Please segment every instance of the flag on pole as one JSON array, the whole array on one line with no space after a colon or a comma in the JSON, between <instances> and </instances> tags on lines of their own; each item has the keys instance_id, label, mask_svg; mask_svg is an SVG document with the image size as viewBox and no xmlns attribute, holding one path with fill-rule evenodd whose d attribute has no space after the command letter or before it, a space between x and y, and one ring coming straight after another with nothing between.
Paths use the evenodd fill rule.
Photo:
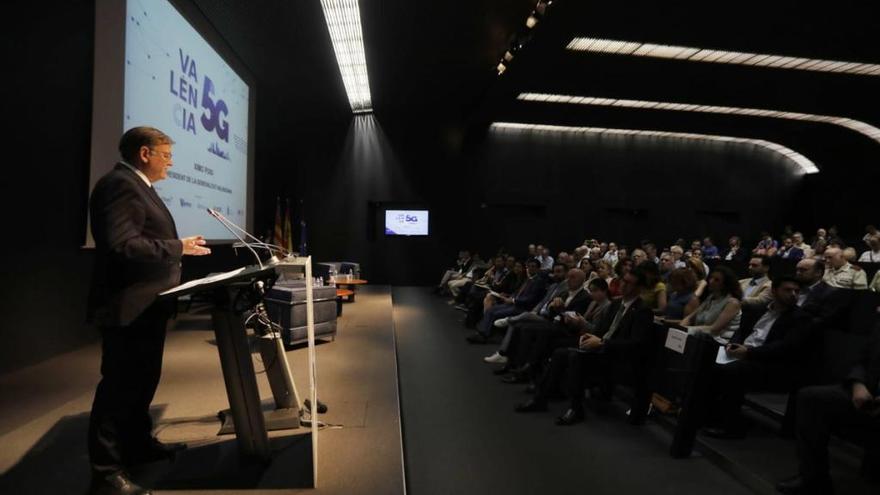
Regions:
<instances>
[{"instance_id":1,"label":"flag on pole","mask_svg":"<svg viewBox=\"0 0 880 495\"><path fill-rule=\"evenodd\" d=\"M284 223L284 234L282 246L287 250L293 250L293 236L291 218L290 203L289 199L286 199L286 203Z\"/></svg>"},{"instance_id":2,"label":"flag on pole","mask_svg":"<svg viewBox=\"0 0 880 495\"><path fill-rule=\"evenodd\" d=\"M300 228L300 245L299 252L300 256L307 256L307 228L305 218L304 208L304 204L303 200L300 200L300 204L302 205L300 215L301 215Z\"/></svg>"},{"instance_id":3,"label":"flag on pole","mask_svg":"<svg viewBox=\"0 0 880 495\"><path fill-rule=\"evenodd\" d=\"M275 223L273 236L272 243L276 245L281 245L283 241L283 229L281 211L280 198L276 198L276 204Z\"/></svg>"}]
</instances>

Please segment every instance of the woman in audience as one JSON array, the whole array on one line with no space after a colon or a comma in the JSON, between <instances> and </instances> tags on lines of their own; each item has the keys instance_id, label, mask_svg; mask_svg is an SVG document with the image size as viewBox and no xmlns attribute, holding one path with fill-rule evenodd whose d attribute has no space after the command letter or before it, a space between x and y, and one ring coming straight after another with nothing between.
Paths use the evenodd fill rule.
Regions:
<instances>
[{"instance_id":1,"label":"woman in audience","mask_svg":"<svg viewBox=\"0 0 880 495\"><path fill-rule=\"evenodd\" d=\"M483 309L484 311L493 306L497 301L496 297L491 293L494 292L509 297L516 292L526 279L526 275L524 265L521 261L515 261L513 271L499 283L492 286L492 292L487 293L483 301Z\"/></svg>"},{"instance_id":2,"label":"woman in audience","mask_svg":"<svg viewBox=\"0 0 880 495\"><path fill-rule=\"evenodd\" d=\"M595 267L596 278L600 278L606 282L606 284L610 284L614 279L614 270L611 262L603 259L596 262Z\"/></svg>"},{"instance_id":3,"label":"woman in audience","mask_svg":"<svg viewBox=\"0 0 880 495\"><path fill-rule=\"evenodd\" d=\"M740 326L742 290L734 272L726 266L717 266L710 272L707 289L708 295L693 313L687 315L680 324L689 328L690 331L707 333L729 339Z\"/></svg>"},{"instance_id":4,"label":"woman in audience","mask_svg":"<svg viewBox=\"0 0 880 495\"><path fill-rule=\"evenodd\" d=\"M578 267L584 272L586 276L586 280L584 283L584 288L588 288L589 282L593 279L597 277L594 266L592 261L587 258L583 258Z\"/></svg>"},{"instance_id":5,"label":"woman in audience","mask_svg":"<svg viewBox=\"0 0 880 495\"><path fill-rule=\"evenodd\" d=\"M668 281L670 293L668 297L668 301L663 315L665 320L677 321L681 320L685 314L690 314L697 308L700 303L699 298L694 294L697 287L697 278L692 269L684 268L679 268L671 272Z\"/></svg>"},{"instance_id":6,"label":"woman in audience","mask_svg":"<svg viewBox=\"0 0 880 495\"><path fill-rule=\"evenodd\" d=\"M753 249L752 254L761 256L759 255L773 256L778 248L778 243L772 237L768 232L761 232L761 239L755 248Z\"/></svg>"},{"instance_id":7,"label":"woman in audience","mask_svg":"<svg viewBox=\"0 0 880 495\"><path fill-rule=\"evenodd\" d=\"M699 260L692 258L688 258L685 263L685 268L691 271L694 275L696 279L696 286L694 290L694 294L698 299L702 300L707 286L707 273L705 269L705 265Z\"/></svg>"},{"instance_id":8,"label":"woman in audience","mask_svg":"<svg viewBox=\"0 0 880 495\"><path fill-rule=\"evenodd\" d=\"M614 268L616 276L609 285L609 297L616 299L622 296L621 285L621 281L624 276L632 270L633 262L627 258L623 258L618 261Z\"/></svg>"},{"instance_id":9,"label":"woman in audience","mask_svg":"<svg viewBox=\"0 0 880 495\"><path fill-rule=\"evenodd\" d=\"M655 263L649 260L639 264L635 269L643 274L645 282L645 287L641 293L641 298L647 307L652 310L655 314L663 314L667 305L667 297L666 286L660 279L659 269Z\"/></svg>"}]
</instances>

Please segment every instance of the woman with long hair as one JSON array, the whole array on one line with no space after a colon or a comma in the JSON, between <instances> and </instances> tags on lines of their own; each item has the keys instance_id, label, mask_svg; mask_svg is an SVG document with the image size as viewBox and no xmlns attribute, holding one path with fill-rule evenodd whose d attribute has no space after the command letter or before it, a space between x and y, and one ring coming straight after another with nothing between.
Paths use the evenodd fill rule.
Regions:
<instances>
[{"instance_id":1,"label":"woman with long hair","mask_svg":"<svg viewBox=\"0 0 880 495\"><path fill-rule=\"evenodd\" d=\"M693 313L689 314L682 320L681 324L689 328L689 332L703 332L729 339L740 326L742 290L735 274L731 269L725 266L717 266L710 273L707 288L708 295Z\"/></svg>"}]
</instances>

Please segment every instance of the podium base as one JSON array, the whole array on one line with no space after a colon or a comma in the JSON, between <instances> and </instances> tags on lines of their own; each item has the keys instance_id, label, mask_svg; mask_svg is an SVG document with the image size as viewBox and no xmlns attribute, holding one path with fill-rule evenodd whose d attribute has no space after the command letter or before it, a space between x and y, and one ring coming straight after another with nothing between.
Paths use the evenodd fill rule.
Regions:
<instances>
[{"instance_id":1,"label":"podium base","mask_svg":"<svg viewBox=\"0 0 880 495\"><path fill-rule=\"evenodd\" d=\"M281 430L296 429L301 426L300 411L294 408L281 408L263 412L267 432ZM217 435L235 434L235 427L231 411L229 409L218 412L218 416L221 421L221 427Z\"/></svg>"}]
</instances>

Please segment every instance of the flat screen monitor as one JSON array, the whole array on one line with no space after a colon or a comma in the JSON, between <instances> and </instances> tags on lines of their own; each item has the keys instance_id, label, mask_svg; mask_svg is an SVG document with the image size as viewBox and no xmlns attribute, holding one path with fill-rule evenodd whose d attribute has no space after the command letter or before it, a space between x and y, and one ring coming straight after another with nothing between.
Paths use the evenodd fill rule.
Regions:
<instances>
[{"instance_id":1,"label":"flat screen monitor","mask_svg":"<svg viewBox=\"0 0 880 495\"><path fill-rule=\"evenodd\" d=\"M389 236L427 236L429 233L429 210L385 210L385 234Z\"/></svg>"}]
</instances>

